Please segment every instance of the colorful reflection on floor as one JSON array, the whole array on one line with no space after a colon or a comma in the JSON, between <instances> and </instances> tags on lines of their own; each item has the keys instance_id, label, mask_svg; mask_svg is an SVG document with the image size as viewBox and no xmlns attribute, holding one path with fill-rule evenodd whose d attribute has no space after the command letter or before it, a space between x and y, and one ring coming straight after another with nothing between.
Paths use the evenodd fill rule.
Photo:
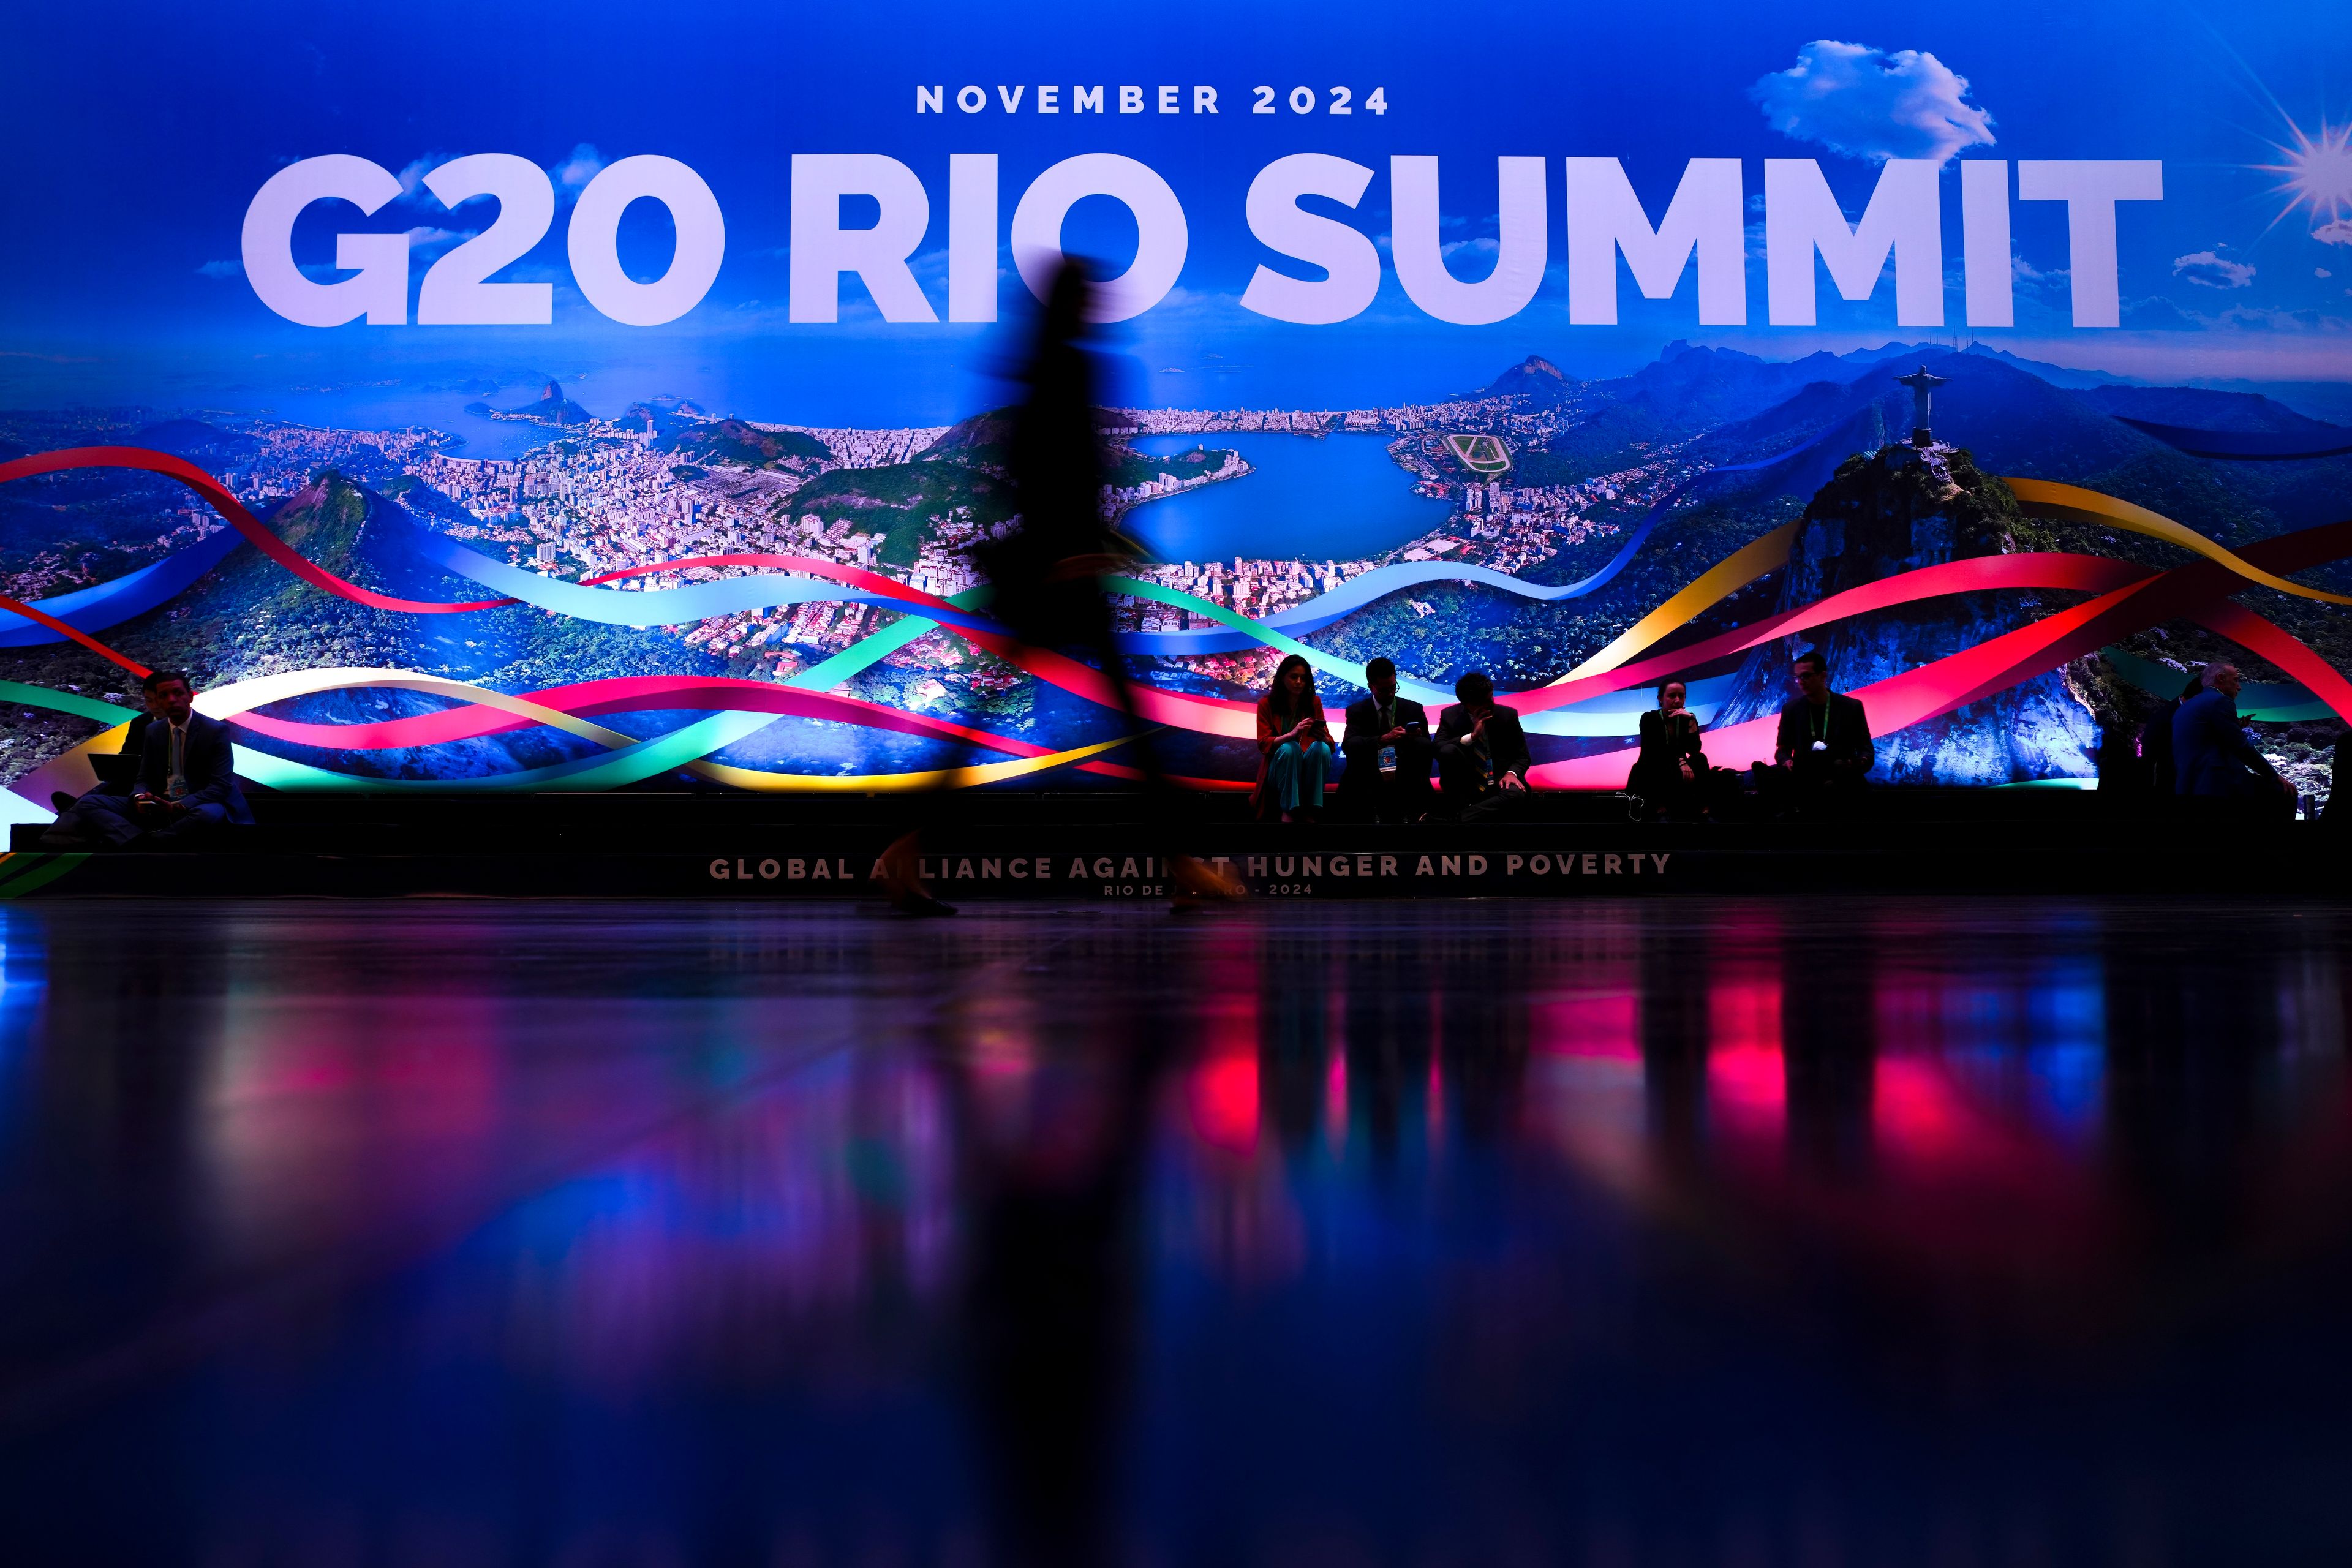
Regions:
<instances>
[{"instance_id":1,"label":"colorful reflection on floor","mask_svg":"<svg viewBox=\"0 0 2352 1568\"><path fill-rule=\"evenodd\" d=\"M1754 1564L2342 1562L2351 1547L2352 1108L2343 993L2352 907L1664 900L1578 905L1264 906L1184 921L1149 911L1000 911L913 926L865 910L537 905L9 906L0 923L0 1534L9 1561L251 1564Z\"/></svg>"}]
</instances>

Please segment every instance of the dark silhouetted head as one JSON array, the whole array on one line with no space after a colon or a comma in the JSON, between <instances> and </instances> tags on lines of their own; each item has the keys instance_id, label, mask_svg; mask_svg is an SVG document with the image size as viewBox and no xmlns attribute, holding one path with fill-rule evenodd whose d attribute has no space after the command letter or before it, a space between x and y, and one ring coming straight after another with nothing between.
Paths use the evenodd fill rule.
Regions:
<instances>
[{"instance_id":1,"label":"dark silhouetted head","mask_svg":"<svg viewBox=\"0 0 2352 1568\"><path fill-rule=\"evenodd\" d=\"M193 698L193 689L185 673L175 669L158 669L143 677L142 684L150 712L163 717L174 724L184 723L188 717Z\"/></svg>"},{"instance_id":2,"label":"dark silhouetted head","mask_svg":"<svg viewBox=\"0 0 2352 1568\"><path fill-rule=\"evenodd\" d=\"M1809 701L1819 703L1824 700L1829 690L1829 675L1826 658L1817 650L1808 650L1797 656L1794 668L1794 679L1799 690Z\"/></svg>"}]
</instances>

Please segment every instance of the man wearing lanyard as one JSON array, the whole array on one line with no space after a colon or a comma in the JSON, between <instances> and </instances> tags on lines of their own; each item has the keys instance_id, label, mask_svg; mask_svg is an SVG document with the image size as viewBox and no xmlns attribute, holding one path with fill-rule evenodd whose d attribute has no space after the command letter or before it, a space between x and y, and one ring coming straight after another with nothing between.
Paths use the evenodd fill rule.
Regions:
<instances>
[{"instance_id":1,"label":"man wearing lanyard","mask_svg":"<svg viewBox=\"0 0 2352 1568\"><path fill-rule=\"evenodd\" d=\"M1422 704L1398 695L1396 666L1383 656L1365 665L1365 683L1371 695L1348 706L1341 750L1347 763L1339 782L1339 795L1348 814L1358 819L1385 822L1413 822L1425 816L1434 804L1430 784L1431 758L1427 716Z\"/></svg>"},{"instance_id":2,"label":"man wearing lanyard","mask_svg":"<svg viewBox=\"0 0 2352 1568\"><path fill-rule=\"evenodd\" d=\"M226 822L250 824L253 819L234 775L234 752L227 724L193 710L193 691L186 676L175 670L157 670L142 681L153 717L146 728L139 779L128 799L86 795L43 836L44 848L92 848L114 847L168 849L188 847Z\"/></svg>"},{"instance_id":3,"label":"man wearing lanyard","mask_svg":"<svg viewBox=\"0 0 2352 1568\"><path fill-rule=\"evenodd\" d=\"M1778 727L1774 761L1792 787L1801 810L1831 796L1859 793L1876 759L1864 707L1859 700L1830 689L1826 660L1819 652L1808 650L1796 659L1794 675L1799 695L1782 709Z\"/></svg>"}]
</instances>

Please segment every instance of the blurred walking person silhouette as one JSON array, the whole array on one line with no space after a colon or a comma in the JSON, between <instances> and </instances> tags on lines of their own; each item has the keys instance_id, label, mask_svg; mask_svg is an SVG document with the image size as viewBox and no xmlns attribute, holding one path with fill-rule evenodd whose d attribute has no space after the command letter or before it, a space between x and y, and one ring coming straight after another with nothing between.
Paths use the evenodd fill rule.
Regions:
<instances>
[{"instance_id":1,"label":"blurred walking person silhouette","mask_svg":"<svg viewBox=\"0 0 2352 1568\"><path fill-rule=\"evenodd\" d=\"M1073 647L1091 655L1125 721L1155 830L1166 838L1179 806L1178 793L1161 768L1114 638L1112 613L1098 579L1123 567L1126 552L1102 516L1105 469L1092 359L1085 342L1094 290L1082 259L1066 257L1054 275L1023 377L1028 391L1012 420L1007 463L1020 514L1019 527L977 552L976 562L993 586L991 613L1025 647L1051 651ZM886 889L894 907L912 914L952 914L954 910L933 897L920 878L920 826L895 842L882 858ZM1179 909L1200 898L1237 898L1239 883L1188 857L1161 857Z\"/></svg>"}]
</instances>

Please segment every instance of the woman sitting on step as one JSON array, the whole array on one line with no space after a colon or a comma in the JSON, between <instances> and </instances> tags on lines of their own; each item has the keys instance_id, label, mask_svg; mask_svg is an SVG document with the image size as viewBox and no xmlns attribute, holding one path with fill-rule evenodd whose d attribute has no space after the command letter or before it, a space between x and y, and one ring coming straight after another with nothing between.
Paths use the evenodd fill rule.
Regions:
<instances>
[{"instance_id":1,"label":"woman sitting on step","mask_svg":"<svg viewBox=\"0 0 2352 1568\"><path fill-rule=\"evenodd\" d=\"M1322 808L1332 744L1310 668L1301 655L1287 656L1277 668L1270 690L1256 704L1256 728L1261 761L1253 803L1261 817L1276 813L1285 823L1314 820Z\"/></svg>"},{"instance_id":2,"label":"woman sitting on step","mask_svg":"<svg viewBox=\"0 0 2352 1568\"><path fill-rule=\"evenodd\" d=\"M1708 768L1696 716L1686 708L1686 685L1679 680L1668 680L1658 689L1659 708L1643 713L1640 721L1640 752L1628 782L1628 792L1642 802L1641 814L1645 819L1696 820L1705 814Z\"/></svg>"}]
</instances>

